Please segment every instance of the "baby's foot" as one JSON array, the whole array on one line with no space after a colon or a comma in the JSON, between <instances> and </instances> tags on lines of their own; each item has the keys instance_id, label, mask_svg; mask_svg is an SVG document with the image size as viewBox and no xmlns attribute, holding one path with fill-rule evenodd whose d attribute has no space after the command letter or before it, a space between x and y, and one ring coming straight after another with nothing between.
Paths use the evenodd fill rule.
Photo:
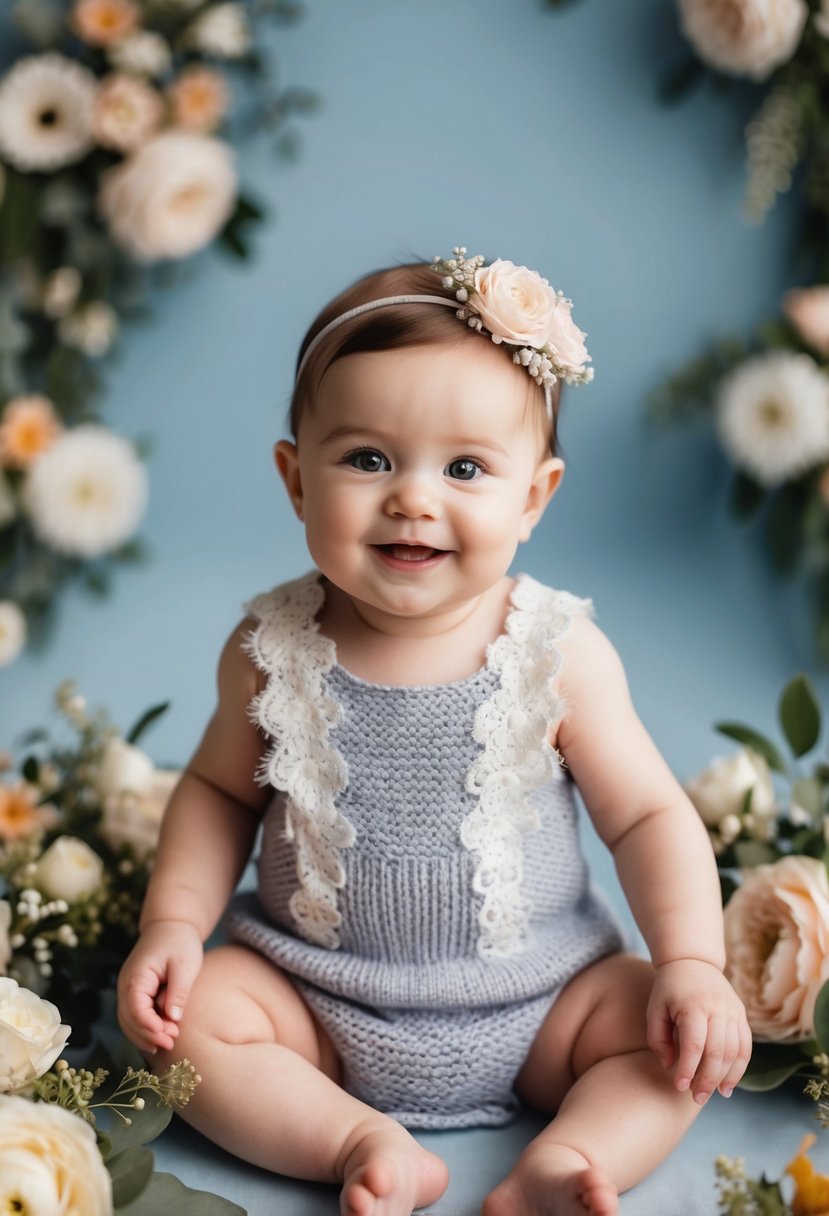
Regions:
<instances>
[{"instance_id":1,"label":"baby's foot","mask_svg":"<svg viewBox=\"0 0 829 1216\"><path fill-rule=\"evenodd\" d=\"M403 1128L389 1120L389 1128L374 1126L356 1145L345 1162L343 1187L340 1198L341 1216L410 1216L415 1209L436 1201L444 1192L448 1183L448 1169L440 1158L424 1149Z\"/></svg>"},{"instance_id":2,"label":"baby's foot","mask_svg":"<svg viewBox=\"0 0 829 1216\"><path fill-rule=\"evenodd\" d=\"M523 1154L510 1174L485 1200L482 1211L483 1216L614 1216L618 1211L618 1192L605 1171L590 1164L582 1154L561 1144L537 1144Z\"/></svg>"}]
</instances>

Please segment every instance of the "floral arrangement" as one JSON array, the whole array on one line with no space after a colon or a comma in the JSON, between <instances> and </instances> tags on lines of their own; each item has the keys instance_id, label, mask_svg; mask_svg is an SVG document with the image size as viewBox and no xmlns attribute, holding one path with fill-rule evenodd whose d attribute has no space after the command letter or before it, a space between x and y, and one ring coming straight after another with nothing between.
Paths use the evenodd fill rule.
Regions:
<instances>
[{"instance_id":1,"label":"floral arrangement","mask_svg":"<svg viewBox=\"0 0 829 1216\"><path fill-rule=\"evenodd\" d=\"M116 1084L109 1079L119 1071L119 1063L100 1047L96 1048L94 1066L71 1067L61 1056L71 1031L56 1007L8 977L0 979L0 1210L35 1216L53 1216L59 1212L107 1216L128 1207L131 1213L173 1211L176 1205L204 1216L245 1216L242 1208L218 1196L189 1189L171 1175L155 1173L152 1152L145 1146L168 1125L174 1109L186 1106L201 1079L188 1059L175 1062L159 1076L148 1071L132 1048L121 1042L114 1052L124 1072ZM108 1126L98 1126L99 1116L109 1116Z\"/></svg>"},{"instance_id":2,"label":"floral arrangement","mask_svg":"<svg viewBox=\"0 0 829 1216\"><path fill-rule=\"evenodd\" d=\"M288 153L297 142L287 118L312 109L315 98L303 89L275 90L272 69L259 48L264 22L298 15L299 5L284 0L18 0L12 11L26 48L0 76L0 666L12 662L27 641L41 641L54 617L59 591L72 580L98 593L106 591L114 563L140 559L144 552L136 535L148 497L143 447L105 427L94 405L102 389L101 362L115 349L123 323L144 314L151 290L175 277L172 270L218 238L226 251L247 256L246 227L262 213L240 190L232 152L232 139L259 129L280 130L277 148ZM230 76L247 79L246 106L231 97Z\"/></svg>"},{"instance_id":3,"label":"floral arrangement","mask_svg":"<svg viewBox=\"0 0 829 1216\"><path fill-rule=\"evenodd\" d=\"M784 1200L780 1181L770 1181L764 1175L759 1179L748 1176L743 1158L732 1160L723 1155L717 1158L715 1165L718 1190L718 1205L721 1216L825 1216L829 1209L829 1177L816 1171L807 1154L816 1141L814 1135L809 1134L804 1139L796 1156L785 1166L785 1173L793 1179L794 1188L790 1203Z\"/></svg>"},{"instance_id":4,"label":"floral arrangement","mask_svg":"<svg viewBox=\"0 0 829 1216\"><path fill-rule=\"evenodd\" d=\"M785 687L780 700L779 719L791 758L763 734L741 723L720 722L716 729L741 745L736 754L716 759L684 787L707 827L718 862L723 893L728 978L745 1004L754 1039L752 1058L741 1085L752 1090L770 1090L796 1074L807 1081L806 1091L818 1104L818 1115L829 1125L829 816L829 764L819 758L806 770L804 760L819 742L822 713L807 677L798 675Z\"/></svg>"},{"instance_id":5,"label":"floral arrangement","mask_svg":"<svg viewBox=\"0 0 829 1216\"><path fill-rule=\"evenodd\" d=\"M55 700L70 740L56 740L45 729L28 732L16 772L12 756L3 756L0 780L0 974L53 1001L71 1018L77 1044L87 1043L91 1026L101 1013L104 996L113 989L118 970L137 937L139 912L146 888L163 811L179 773L158 768L136 744L147 728L167 707L153 706L124 737L111 725L105 712L89 712L82 697L68 682L58 689Z\"/></svg>"},{"instance_id":6,"label":"floral arrangement","mask_svg":"<svg viewBox=\"0 0 829 1216\"><path fill-rule=\"evenodd\" d=\"M829 658L829 244L829 181L826 150L829 133L829 103L824 85L829 71L829 2L821 0L677 0L680 23L691 49L664 79L663 95L671 100L683 94L692 82L708 76L720 83L741 79L757 96L755 112L746 129L746 217L760 224L779 195L794 188L797 198L797 243L792 251L797 280L778 302L775 313L752 335L722 337L657 388L650 401L651 417L660 422L682 421L701 414L712 418L717 437L734 470L730 506L737 519L758 518L769 554L780 573L802 572L815 595L818 648Z\"/></svg>"}]
</instances>

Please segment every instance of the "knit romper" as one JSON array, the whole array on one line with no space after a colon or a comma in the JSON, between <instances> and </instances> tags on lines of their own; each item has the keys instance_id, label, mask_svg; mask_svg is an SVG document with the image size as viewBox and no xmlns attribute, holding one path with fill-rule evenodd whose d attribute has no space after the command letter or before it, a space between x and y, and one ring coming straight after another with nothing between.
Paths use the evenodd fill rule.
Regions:
<instances>
[{"instance_id":1,"label":"knit romper","mask_svg":"<svg viewBox=\"0 0 829 1216\"><path fill-rule=\"evenodd\" d=\"M465 679L442 685L390 687L361 680L337 664L335 643L321 634L316 619L324 600L324 582L317 571L254 599L246 608L258 620L247 649L268 682L251 704L251 716L270 740L258 779L276 791L264 818L257 892L236 896L227 921L233 938L258 950L288 973L341 1054L345 1089L411 1128L436 1129L505 1124L518 1109L514 1080L555 997L575 974L623 944L612 916L592 891L580 848L572 780L546 739L547 728L565 708L550 686L561 659L556 647L575 613L592 612L592 603L520 576L514 585L504 631L488 648L485 666Z\"/></svg>"}]
</instances>

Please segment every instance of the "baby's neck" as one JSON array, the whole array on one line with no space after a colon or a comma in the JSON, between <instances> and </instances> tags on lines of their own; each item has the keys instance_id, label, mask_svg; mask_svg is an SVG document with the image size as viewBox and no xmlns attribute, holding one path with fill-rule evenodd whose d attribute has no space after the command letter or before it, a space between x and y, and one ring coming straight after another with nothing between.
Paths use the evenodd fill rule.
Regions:
<instances>
[{"instance_id":1,"label":"baby's neck","mask_svg":"<svg viewBox=\"0 0 829 1216\"><path fill-rule=\"evenodd\" d=\"M462 679L479 670L485 661L487 647L502 631L514 580L506 577L480 596L434 617L384 619L365 611L365 607L326 582L326 600L319 619L321 631L336 643L338 662L352 674L375 683L395 685L415 685L449 683Z\"/></svg>"}]
</instances>

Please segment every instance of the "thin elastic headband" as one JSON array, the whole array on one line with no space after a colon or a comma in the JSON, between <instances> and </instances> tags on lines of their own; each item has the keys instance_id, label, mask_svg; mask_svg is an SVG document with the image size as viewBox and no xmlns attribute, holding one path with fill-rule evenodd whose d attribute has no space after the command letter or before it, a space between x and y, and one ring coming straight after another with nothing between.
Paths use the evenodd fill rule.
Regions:
<instances>
[{"instance_id":1,"label":"thin elastic headband","mask_svg":"<svg viewBox=\"0 0 829 1216\"><path fill-rule=\"evenodd\" d=\"M376 299L355 307L336 317L321 329L311 341L305 351L297 371L296 379L298 380L311 354L327 335L346 321L378 308L397 304L420 303L433 303L458 309L457 300L443 296L411 294Z\"/></svg>"}]
</instances>

